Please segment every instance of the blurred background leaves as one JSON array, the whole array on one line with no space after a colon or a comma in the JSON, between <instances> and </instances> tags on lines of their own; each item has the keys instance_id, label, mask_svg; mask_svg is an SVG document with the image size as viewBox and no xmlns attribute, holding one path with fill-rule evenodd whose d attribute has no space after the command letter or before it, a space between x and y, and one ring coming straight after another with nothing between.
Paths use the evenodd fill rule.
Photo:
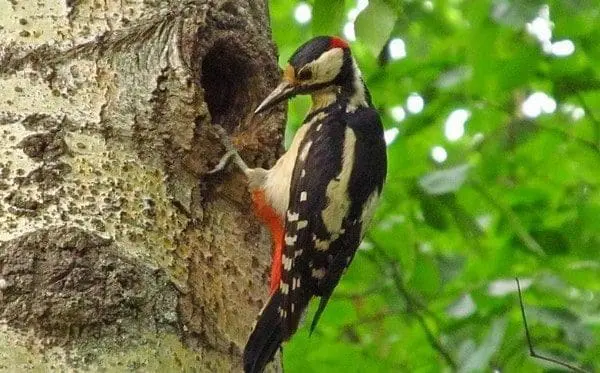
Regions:
<instances>
[{"instance_id":1,"label":"blurred background leaves","mask_svg":"<svg viewBox=\"0 0 600 373\"><path fill-rule=\"evenodd\" d=\"M578 365L592 371L600 369L600 47L600 2L596 0L439 0L333 0L295 1L271 0L270 7L273 35L279 49L281 67L299 45L318 34L336 34L348 39L386 128L389 162L388 178L383 198L372 227L352 265L335 292L315 333L309 338L306 326L285 346L285 372L476 372L480 371L527 372L553 371L560 368L529 357L513 277L521 277L526 311L537 352ZM288 142L311 104L308 97L298 97L290 105L286 138Z\"/></svg>"}]
</instances>

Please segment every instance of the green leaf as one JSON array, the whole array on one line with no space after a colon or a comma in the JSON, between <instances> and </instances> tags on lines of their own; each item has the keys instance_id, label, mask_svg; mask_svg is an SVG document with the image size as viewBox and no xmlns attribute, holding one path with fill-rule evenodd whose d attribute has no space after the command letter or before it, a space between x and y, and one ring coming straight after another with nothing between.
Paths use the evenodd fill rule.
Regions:
<instances>
[{"instance_id":1,"label":"green leaf","mask_svg":"<svg viewBox=\"0 0 600 373\"><path fill-rule=\"evenodd\" d=\"M429 255L418 252L417 253L416 265L412 277L409 282L410 288L413 289L423 295L428 296L433 296L440 291L442 284L438 264L435 259Z\"/></svg>"},{"instance_id":2,"label":"green leaf","mask_svg":"<svg viewBox=\"0 0 600 373\"><path fill-rule=\"evenodd\" d=\"M345 0L315 0L313 8L312 30L314 35L338 35L342 29L345 16Z\"/></svg>"},{"instance_id":3,"label":"green leaf","mask_svg":"<svg viewBox=\"0 0 600 373\"><path fill-rule=\"evenodd\" d=\"M374 56L378 56L388 40L396 22L397 18L397 14L384 0L371 0L368 7L362 12L358 16L355 23L355 30L357 39L366 44L370 51Z\"/></svg>"},{"instance_id":4,"label":"green leaf","mask_svg":"<svg viewBox=\"0 0 600 373\"><path fill-rule=\"evenodd\" d=\"M442 231L448 228L448 220L445 214L444 207L442 203L438 201L435 197L429 194L423 193L419 193L419 199L420 205L424 220L430 226L438 230Z\"/></svg>"},{"instance_id":5,"label":"green leaf","mask_svg":"<svg viewBox=\"0 0 600 373\"><path fill-rule=\"evenodd\" d=\"M569 251L569 246L568 241L564 234L557 230L545 229L547 230L539 230L531 231L531 235L539 245L545 249L546 253L560 254L564 254Z\"/></svg>"},{"instance_id":6,"label":"green leaf","mask_svg":"<svg viewBox=\"0 0 600 373\"><path fill-rule=\"evenodd\" d=\"M443 283L447 283L451 281L461 274L464 269L466 263L465 257L461 255L456 255L452 256L438 256L437 259L438 265L440 272L441 280Z\"/></svg>"},{"instance_id":7,"label":"green leaf","mask_svg":"<svg viewBox=\"0 0 600 373\"><path fill-rule=\"evenodd\" d=\"M561 306L562 307L527 307L526 311L531 320L537 325L537 323L542 323L551 328L559 328L563 329L567 338L571 340L574 344L581 345L589 345L594 338L591 332L585 328L578 316L570 310Z\"/></svg>"},{"instance_id":8,"label":"green leaf","mask_svg":"<svg viewBox=\"0 0 600 373\"><path fill-rule=\"evenodd\" d=\"M485 371L492 357L499 349L501 345L507 325L507 320L504 318L494 320L489 331L479 347L477 348L475 352L471 354L465 363L460 367L459 372L480 372Z\"/></svg>"},{"instance_id":9,"label":"green leaf","mask_svg":"<svg viewBox=\"0 0 600 373\"><path fill-rule=\"evenodd\" d=\"M397 224L392 225L387 229L381 229L386 228L384 224L378 229L373 229L369 236L376 242L377 246L384 248L386 252L394 257L399 259L404 279L410 279L414 271L416 263L416 247L414 227L412 221L408 221L403 217L403 221L399 221L398 217L396 217Z\"/></svg>"},{"instance_id":10,"label":"green leaf","mask_svg":"<svg viewBox=\"0 0 600 373\"><path fill-rule=\"evenodd\" d=\"M459 204L454 194L444 194L435 198L441 199L461 231L469 240L476 239L483 234L480 226L472 216L466 211L464 207Z\"/></svg>"},{"instance_id":11,"label":"green leaf","mask_svg":"<svg viewBox=\"0 0 600 373\"><path fill-rule=\"evenodd\" d=\"M465 164L449 169L439 171L435 171L424 176L419 181L420 187L427 193L431 195L440 195L455 192L463 185L467 177L470 166L466 164Z\"/></svg>"},{"instance_id":12,"label":"green leaf","mask_svg":"<svg viewBox=\"0 0 600 373\"><path fill-rule=\"evenodd\" d=\"M527 22L533 19L538 13L541 7L544 3L544 1L540 0L514 1L502 0L496 0L492 9L492 17L499 23L518 28L523 26Z\"/></svg>"}]
</instances>

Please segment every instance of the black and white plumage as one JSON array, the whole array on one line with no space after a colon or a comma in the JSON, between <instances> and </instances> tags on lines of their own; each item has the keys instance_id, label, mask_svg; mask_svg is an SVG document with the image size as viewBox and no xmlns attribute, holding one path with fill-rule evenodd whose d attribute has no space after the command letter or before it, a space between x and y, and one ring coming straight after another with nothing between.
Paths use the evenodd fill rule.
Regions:
<instances>
[{"instance_id":1,"label":"black and white plumage","mask_svg":"<svg viewBox=\"0 0 600 373\"><path fill-rule=\"evenodd\" d=\"M257 110L261 111L297 94L312 94L313 106L288 151L277 172L288 177L274 189L286 194L285 230L283 255L281 259L282 271L279 289L273 294L262 311L246 345L244 353L244 372L262 372L281 344L295 333L310 300L316 296L320 297L320 304L311 326L312 332L342 274L351 262L374 212L386 175L386 151L382 126L377 111L372 107L370 97L348 46L343 40L333 37L318 37L301 46L291 58L282 82Z\"/></svg>"}]
</instances>

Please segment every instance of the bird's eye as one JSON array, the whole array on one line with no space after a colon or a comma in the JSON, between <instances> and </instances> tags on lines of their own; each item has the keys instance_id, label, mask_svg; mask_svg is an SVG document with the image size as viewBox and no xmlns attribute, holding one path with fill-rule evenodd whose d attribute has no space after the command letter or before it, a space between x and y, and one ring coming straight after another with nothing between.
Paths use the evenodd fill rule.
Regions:
<instances>
[{"instance_id":1,"label":"bird's eye","mask_svg":"<svg viewBox=\"0 0 600 373\"><path fill-rule=\"evenodd\" d=\"M301 80L307 80L311 79L312 75L312 73L310 69L309 68L305 68L301 70L300 70L297 76L298 79Z\"/></svg>"}]
</instances>

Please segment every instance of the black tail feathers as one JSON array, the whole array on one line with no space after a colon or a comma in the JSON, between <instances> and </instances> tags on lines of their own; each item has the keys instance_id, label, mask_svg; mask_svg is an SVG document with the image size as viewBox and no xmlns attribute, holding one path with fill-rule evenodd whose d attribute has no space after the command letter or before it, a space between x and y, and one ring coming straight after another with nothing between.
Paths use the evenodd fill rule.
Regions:
<instances>
[{"instance_id":1,"label":"black tail feathers","mask_svg":"<svg viewBox=\"0 0 600 373\"><path fill-rule=\"evenodd\" d=\"M250 335L245 347L243 356L244 370L245 373L262 373L268 363L272 361L276 352L283 340L283 336L282 323L280 315L280 310L282 299L281 293L279 290L272 295L267 304L262 310L256 325Z\"/></svg>"}]
</instances>

